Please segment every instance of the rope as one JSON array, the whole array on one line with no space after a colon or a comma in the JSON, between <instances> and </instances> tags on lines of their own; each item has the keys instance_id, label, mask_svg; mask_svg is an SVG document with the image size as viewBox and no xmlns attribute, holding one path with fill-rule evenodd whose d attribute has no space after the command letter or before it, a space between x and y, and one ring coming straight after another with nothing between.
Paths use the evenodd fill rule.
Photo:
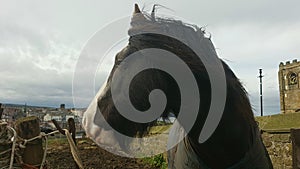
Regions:
<instances>
[{"instance_id":1,"label":"rope","mask_svg":"<svg viewBox=\"0 0 300 169\"><path fill-rule=\"evenodd\" d=\"M12 139L13 141L12 149L11 154L10 162L9 169L12 169L13 165L14 157L15 150L17 138L17 134L15 130L11 127L8 126L8 129L12 131L14 135Z\"/></svg>"},{"instance_id":2,"label":"rope","mask_svg":"<svg viewBox=\"0 0 300 169\"><path fill-rule=\"evenodd\" d=\"M70 133L67 129L62 129L64 130L67 137L67 139L69 143L72 155L75 161L80 169L83 169L83 165L81 159L80 159L78 154L78 150L74 142Z\"/></svg>"},{"instance_id":3,"label":"rope","mask_svg":"<svg viewBox=\"0 0 300 169\"><path fill-rule=\"evenodd\" d=\"M45 141L45 147L43 157L41 164L40 169L43 169L44 164L46 160L47 151L48 147L48 137L46 136L44 137Z\"/></svg>"},{"instance_id":4,"label":"rope","mask_svg":"<svg viewBox=\"0 0 300 169\"><path fill-rule=\"evenodd\" d=\"M7 126L7 123L5 122L1 122L0 120L0 125L5 125L6 130L1 131L1 136L5 138L6 136L6 140L2 140L1 143L4 145L10 145L12 142L12 148L10 148L0 153L1 157L2 155L3 157L0 162L3 165L7 164L9 161L8 169L13 169L14 153L15 155L16 142L17 134L15 130L11 127ZM7 167L8 166L3 166L0 168L3 169ZM8 156L6 157L3 155L7 154ZM10 133L10 134L8 133L9 131ZM11 136L9 135L12 134ZM9 153L10 151L10 155Z\"/></svg>"},{"instance_id":5,"label":"rope","mask_svg":"<svg viewBox=\"0 0 300 169\"><path fill-rule=\"evenodd\" d=\"M9 168L7 169L13 169L14 155L15 155L16 147L17 146L24 149L28 143L32 142L37 139L45 139L45 145L43 157L42 161L40 165L32 165L26 164L22 162L22 166L27 168L30 169L38 169L37 166L40 166L40 169L43 169L46 159L47 152L48 146L48 136L54 134L59 133L59 130L54 131L47 134L46 134L42 132L38 136L28 139L24 139L20 137L18 137L16 131L11 127L7 126L7 129L11 131L14 135L10 138L7 139L11 141L5 141L9 143L13 142L12 143L12 148L11 148L0 153L1 156L11 151L10 157ZM70 133L67 129L63 129L67 138L68 142L70 146L71 152L74 159L79 168L82 169L84 168L81 160L78 154L78 150L74 142ZM1 169L5 169L5 166L0 168ZM18 140L18 145L17 143Z\"/></svg>"},{"instance_id":6,"label":"rope","mask_svg":"<svg viewBox=\"0 0 300 169\"><path fill-rule=\"evenodd\" d=\"M40 167L40 169L43 169L44 164L46 160L47 151L48 145L48 138L46 138L50 135L55 134L59 132L58 130L51 132L47 134L46 134L43 132L39 133L41 134L37 136L30 139L24 139L19 137L19 139L23 141L24 142L23 144L21 143L20 142L19 147L24 148L26 148L26 144L33 141L37 139L41 139L44 138L45 140L45 145L43 157L42 161L40 165L37 165L33 166L28 164L22 164L28 168L31 168L36 169L38 168L34 166L41 166Z\"/></svg>"}]
</instances>

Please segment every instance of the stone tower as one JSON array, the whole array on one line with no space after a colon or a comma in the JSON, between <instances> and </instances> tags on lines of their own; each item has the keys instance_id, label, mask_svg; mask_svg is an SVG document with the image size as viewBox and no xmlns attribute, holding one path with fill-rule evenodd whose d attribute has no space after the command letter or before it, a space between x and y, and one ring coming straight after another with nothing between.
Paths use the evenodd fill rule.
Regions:
<instances>
[{"instance_id":1,"label":"stone tower","mask_svg":"<svg viewBox=\"0 0 300 169\"><path fill-rule=\"evenodd\" d=\"M300 62L295 59L291 64L288 60L285 64L281 62L279 66L279 70L278 74L279 80L280 102L280 105L281 113L291 113L300 112L300 83L299 79L300 73Z\"/></svg>"}]
</instances>

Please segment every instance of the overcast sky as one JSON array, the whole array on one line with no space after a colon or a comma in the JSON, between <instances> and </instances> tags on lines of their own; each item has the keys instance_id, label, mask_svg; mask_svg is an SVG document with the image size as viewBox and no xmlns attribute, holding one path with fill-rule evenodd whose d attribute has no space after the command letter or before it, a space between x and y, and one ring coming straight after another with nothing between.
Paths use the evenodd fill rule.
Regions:
<instances>
[{"instance_id":1,"label":"overcast sky","mask_svg":"<svg viewBox=\"0 0 300 169\"><path fill-rule=\"evenodd\" d=\"M57 107L63 102L69 107L73 107L72 90L72 83L73 73L80 53L85 44L94 33L106 25L119 18L130 15L133 10L134 2L125 0L96 1L92 0L86 1L63 1L59 0L45 1L29 1L0 0L0 103L14 103ZM207 31L212 35L212 40L220 57L226 61L241 80L248 92L256 114L259 114L259 92L258 69L262 68L264 72L264 99L265 113L270 114L279 113L279 98L277 74L279 63L299 58L300 54L300 19L299 0L273 1L269 0L261 1L257 0L247 1L233 0L221 1L211 1L191 0L187 1L171 0L162 0L152 1L148 0L136 2L147 11L151 10L153 4L160 4L170 9L159 9L158 13L166 15L179 17L200 27L205 26ZM82 102L75 106L86 107L92 98L82 95ZM96 89L101 84L96 84Z\"/></svg>"}]
</instances>

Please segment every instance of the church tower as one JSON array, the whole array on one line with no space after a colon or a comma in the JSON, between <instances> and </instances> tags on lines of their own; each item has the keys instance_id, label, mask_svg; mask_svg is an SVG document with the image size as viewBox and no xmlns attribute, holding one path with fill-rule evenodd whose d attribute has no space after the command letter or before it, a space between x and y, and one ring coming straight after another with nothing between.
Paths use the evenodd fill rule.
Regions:
<instances>
[{"instance_id":1,"label":"church tower","mask_svg":"<svg viewBox=\"0 0 300 169\"><path fill-rule=\"evenodd\" d=\"M281 62L279 66L279 71L278 73L279 81L280 101L280 105L281 113L291 113L300 112L300 83L299 79L300 73L300 61L295 60L291 61L293 62L287 61L285 64Z\"/></svg>"}]
</instances>

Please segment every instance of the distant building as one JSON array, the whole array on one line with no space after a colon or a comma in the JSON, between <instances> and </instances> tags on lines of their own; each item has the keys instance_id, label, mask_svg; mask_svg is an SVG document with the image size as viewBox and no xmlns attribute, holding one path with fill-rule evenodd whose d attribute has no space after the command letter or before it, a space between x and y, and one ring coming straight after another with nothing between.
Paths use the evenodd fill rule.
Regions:
<instances>
[{"instance_id":1,"label":"distant building","mask_svg":"<svg viewBox=\"0 0 300 169\"><path fill-rule=\"evenodd\" d=\"M43 118L43 121L47 122L52 120L52 116L50 114L46 114Z\"/></svg>"},{"instance_id":2,"label":"distant building","mask_svg":"<svg viewBox=\"0 0 300 169\"><path fill-rule=\"evenodd\" d=\"M73 115L66 115L66 120L67 122L69 118L71 118L75 119L75 116Z\"/></svg>"},{"instance_id":3,"label":"distant building","mask_svg":"<svg viewBox=\"0 0 300 169\"><path fill-rule=\"evenodd\" d=\"M63 119L63 117L58 115L56 116L52 116L51 119L52 121L52 119L58 121L62 121Z\"/></svg>"},{"instance_id":4,"label":"distant building","mask_svg":"<svg viewBox=\"0 0 300 169\"><path fill-rule=\"evenodd\" d=\"M61 104L60 107L61 110L65 110L65 104Z\"/></svg>"},{"instance_id":5,"label":"distant building","mask_svg":"<svg viewBox=\"0 0 300 169\"><path fill-rule=\"evenodd\" d=\"M82 117L83 115L83 111L84 113L85 109L72 109L71 112L73 115Z\"/></svg>"},{"instance_id":6,"label":"distant building","mask_svg":"<svg viewBox=\"0 0 300 169\"><path fill-rule=\"evenodd\" d=\"M278 75L279 81L280 101L280 105L281 113L289 113L300 112L300 83L299 79L300 73L300 62L295 59L291 62L287 61L285 64L281 62L279 66L279 70Z\"/></svg>"}]
</instances>

